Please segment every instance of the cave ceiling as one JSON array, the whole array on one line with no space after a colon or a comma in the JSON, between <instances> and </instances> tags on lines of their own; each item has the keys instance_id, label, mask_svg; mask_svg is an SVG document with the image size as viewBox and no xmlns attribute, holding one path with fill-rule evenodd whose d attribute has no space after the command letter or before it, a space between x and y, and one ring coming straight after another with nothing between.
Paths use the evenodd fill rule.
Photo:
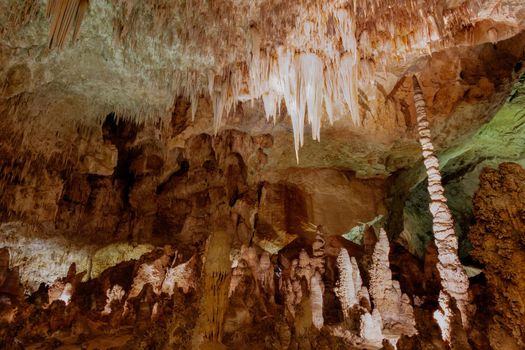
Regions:
<instances>
[{"instance_id":1,"label":"cave ceiling","mask_svg":"<svg viewBox=\"0 0 525 350\"><path fill-rule=\"evenodd\" d=\"M16 349L45 342L47 348L109 339L123 349L161 348L160 343L183 349L270 348L374 348L422 349L424 344L437 349L522 349L525 342L523 291L525 187L525 58L525 0L65 0L0 0L0 348Z\"/></svg>"},{"instance_id":2,"label":"cave ceiling","mask_svg":"<svg viewBox=\"0 0 525 350\"><path fill-rule=\"evenodd\" d=\"M360 177L386 176L402 168L413 165L419 158L414 128L415 120L409 75L417 74L423 85L438 149L449 148L472 134L496 112L510 91L524 53L525 6L521 0L491 1L330 1L162 1L80 1L78 6L88 5L83 15L72 19L58 42L53 32L60 15L46 8L46 1L22 1L0 0L0 76L4 82L0 95L3 120L18 123L24 130L24 138L39 138L42 131L62 133L67 125L86 127L99 126L109 113L141 123L170 116L178 100L183 97L192 103L185 129L169 141L171 147L179 146L192 135L233 128L255 135L269 133L275 138L266 169L277 170L292 167L334 167L356 171ZM45 146L31 143L36 152L48 153ZM294 155L294 140L299 156Z\"/></svg>"}]
</instances>

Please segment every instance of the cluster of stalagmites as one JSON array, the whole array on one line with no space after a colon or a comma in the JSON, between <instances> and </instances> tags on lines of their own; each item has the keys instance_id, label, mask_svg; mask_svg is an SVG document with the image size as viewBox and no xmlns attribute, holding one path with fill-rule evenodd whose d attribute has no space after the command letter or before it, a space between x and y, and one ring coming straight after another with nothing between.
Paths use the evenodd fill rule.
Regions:
<instances>
[{"instance_id":1,"label":"cluster of stalagmites","mask_svg":"<svg viewBox=\"0 0 525 350\"><path fill-rule=\"evenodd\" d=\"M417 334L412 306L409 297L401 292L399 282L393 280L389 265L389 244L385 231L381 230L379 240L376 245L372 259L372 267L369 272L371 292L364 284L355 257L350 257L345 247L335 251L331 250L329 254L336 255L335 265L327 266L327 256L323 235L319 230L311 247L311 255L304 248L300 251L297 258L289 261L281 255L278 264L272 264L268 253L257 254L255 248L242 248L240 261L234 269L230 287L230 298L243 280L249 275L259 287L258 291L272 297L275 288L284 301L284 318L290 320L295 327L294 332L297 337L306 337L313 327L319 331L324 331L335 337L342 338L345 343L355 345L381 345L387 337L394 344L401 335L411 336ZM324 298L326 287L326 268L338 270L338 277L334 291L340 302L343 316L341 323L325 325L323 313ZM274 270L279 272L274 279ZM268 299L274 302L273 297Z\"/></svg>"},{"instance_id":2,"label":"cluster of stalagmites","mask_svg":"<svg viewBox=\"0 0 525 350\"><path fill-rule=\"evenodd\" d=\"M197 288L197 269L198 261L196 255L183 263L181 255L174 251L169 245L150 254L146 254L137 262L124 262L103 272L102 277L82 283L85 272L77 274L75 264L70 267L67 276L59 279L49 286L42 283L37 291L25 299L23 288L19 280L18 269L9 267L9 252L7 248L0 249L0 323L6 325L15 324L13 329L7 327L0 334L0 348L21 349L28 343L52 343L56 346L63 343L56 336L60 330L69 329L72 336L83 337L101 337L113 334L121 327L132 327L137 331L146 330L152 321L166 325L170 300L176 292L180 296L186 295ZM131 348L131 335L129 334L117 342L110 344ZM17 333L9 334L14 328Z\"/></svg>"},{"instance_id":3,"label":"cluster of stalagmites","mask_svg":"<svg viewBox=\"0 0 525 350\"><path fill-rule=\"evenodd\" d=\"M310 339L312 330L348 345L380 345L386 342L395 343L401 335L416 335L414 316L409 298L400 291L399 283L393 280L389 265L389 242L383 229L375 247L369 272L369 289L363 282L357 260L344 248L327 247L323 233L318 229L311 247L305 246L295 254L271 254L253 246L242 246L239 250L231 249L231 239L224 229L213 233L206 243L202 253L186 259L169 245L146 254L137 261L124 262L103 272L98 278L82 282L85 273L77 274L73 263L66 277L59 279L49 286L43 285L25 301L16 268L9 268L9 253L7 249L0 250L0 286L1 322L8 325L18 323L18 335L26 341L36 343L44 341L61 329L69 328L72 334L107 335L123 327L132 326L135 334L148 333L148 326L152 321L169 329L169 338L161 341L177 344L177 333L193 331L185 342L195 348L220 348L225 338L257 321L274 318L276 326L272 331L260 332L268 339L264 341L274 348L288 348L291 343ZM336 296L341 306L340 322L325 321L325 306L330 295ZM176 310L187 313L187 324L181 325L178 316L167 317ZM5 342L9 334L3 333L1 340ZM133 336L128 333L128 343Z\"/></svg>"}]
</instances>

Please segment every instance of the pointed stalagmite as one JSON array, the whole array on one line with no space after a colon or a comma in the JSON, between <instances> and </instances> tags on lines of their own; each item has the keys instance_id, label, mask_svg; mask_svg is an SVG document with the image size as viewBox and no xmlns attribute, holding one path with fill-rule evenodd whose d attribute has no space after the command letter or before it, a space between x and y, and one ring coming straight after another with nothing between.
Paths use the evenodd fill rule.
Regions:
<instances>
[{"instance_id":1,"label":"pointed stalagmite","mask_svg":"<svg viewBox=\"0 0 525 350\"><path fill-rule=\"evenodd\" d=\"M430 197L430 210L433 220L433 229L435 241L438 252L438 263L437 267L440 275L443 290L456 300L456 303L461 314L463 326L468 327L468 311L469 297L468 293L469 281L464 269L459 260L458 253L458 240L454 230L454 225L453 218L447 204L447 200L444 194L444 189L442 185L438 159L435 155L430 133L429 124L426 113L426 107L421 87L416 77L413 75L414 98L416 110L419 139L421 145L424 162L428 178L428 189Z\"/></svg>"},{"instance_id":2,"label":"pointed stalagmite","mask_svg":"<svg viewBox=\"0 0 525 350\"><path fill-rule=\"evenodd\" d=\"M354 265L352 263L347 250L343 248L340 252L337 259L337 264L339 271L339 278L336 293L341 303L343 314L345 318L349 318L351 308L359 303L358 296L360 276L358 271L354 272ZM358 279L355 277L359 275Z\"/></svg>"},{"instance_id":3,"label":"pointed stalagmite","mask_svg":"<svg viewBox=\"0 0 525 350\"><path fill-rule=\"evenodd\" d=\"M390 268L389 255L390 247L387 235L385 230L381 228L379 238L374 249L370 271L370 294L375 307L377 308L382 318L385 328L410 336L416 334L414 314L410 301L407 295L402 293L400 287L399 282L392 279L392 272Z\"/></svg>"}]
</instances>

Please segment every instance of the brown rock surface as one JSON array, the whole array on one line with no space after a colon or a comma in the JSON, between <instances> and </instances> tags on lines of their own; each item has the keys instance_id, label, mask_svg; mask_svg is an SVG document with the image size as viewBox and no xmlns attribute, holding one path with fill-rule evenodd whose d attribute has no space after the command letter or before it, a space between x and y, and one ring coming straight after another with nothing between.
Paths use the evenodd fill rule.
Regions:
<instances>
[{"instance_id":1,"label":"brown rock surface","mask_svg":"<svg viewBox=\"0 0 525 350\"><path fill-rule=\"evenodd\" d=\"M419 336L399 340L399 348L445 349L432 315L438 307L439 266L459 267L456 241L443 237L438 253L430 247L422 262L424 246L411 245L410 235L426 233L405 231L406 249L384 233L379 243L366 222L402 221L406 195L414 184L423 182L415 103L426 103L428 116L421 131L433 135L433 147L424 139L424 151L451 152L487 123L507 98L520 100L514 82L523 85L523 61L525 57L525 6L522 0L396 0L338 1L242 0L132 1L0 0L0 349L37 348L153 349L197 347L215 349L317 349L390 348L394 324L405 320L413 334L413 320ZM484 265L484 274L474 278L470 290L478 307L469 333L458 333L460 320L452 319L453 348L468 347L466 336L474 348L516 349L525 346L521 273L523 236L521 202L522 170L506 164L499 170L486 171L476 201L477 224L472 228L473 256ZM522 134L521 123L505 121L496 135ZM443 191L436 187L437 162L431 162L430 185L433 196ZM467 303L464 275L454 299ZM411 77L416 74L422 86L415 101ZM471 166L468 159L459 172L442 176L461 178L463 169ZM453 229L447 212L446 234ZM385 194L396 192L391 204ZM405 169L415 170L406 179Z\"/></svg>"},{"instance_id":2,"label":"brown rock surface","mask_svg":"<svg viewBox=\"0 0 525 350\"><path fill-rule=\"evenodd\" d=\"M524 310L525 300L523 292L525 288L525 235L525 220L523 215L525 208L525 170L516 163L502 163L498 169L485 169L480 176L480 187L474 198L474 212L476 219L476 224L472 226L469 236L474 248L472 254L481 263L485 265L483 270L487 280L487 284L492 298L491 313L489 324L489 338L492 348L518 349L523 347L525 343L525 314Z\"/></svg>"}]
</instances>

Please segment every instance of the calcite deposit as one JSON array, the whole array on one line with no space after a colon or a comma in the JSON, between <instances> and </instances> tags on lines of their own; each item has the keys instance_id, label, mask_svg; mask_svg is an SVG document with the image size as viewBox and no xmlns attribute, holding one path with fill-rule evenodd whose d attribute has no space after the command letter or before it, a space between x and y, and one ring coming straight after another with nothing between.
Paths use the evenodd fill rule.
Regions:
<instances>
[{"instance_id":1,"label":"calcite deposit","mask_svg":"<svg viewBox=\"0 0 525 350\"><path fill-rule=\"evenodd\" d=\"M525 348L523 281L523 199L525 132L525 3L521 0L332 0L143 0L0 0L0 349L502 349Z\"/></svg>"}]
</instances>

